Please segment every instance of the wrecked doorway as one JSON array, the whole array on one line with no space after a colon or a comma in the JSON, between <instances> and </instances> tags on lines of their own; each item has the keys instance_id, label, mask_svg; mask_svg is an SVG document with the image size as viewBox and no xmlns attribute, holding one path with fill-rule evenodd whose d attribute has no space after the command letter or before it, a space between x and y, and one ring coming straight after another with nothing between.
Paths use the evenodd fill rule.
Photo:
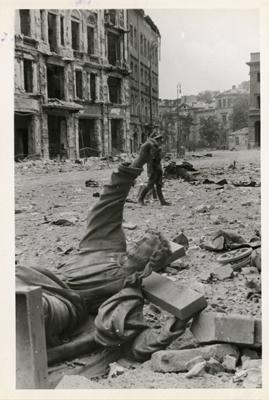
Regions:
<instances>
[{"instance_id":1,"label":"wrecked doorway","mask_svg":"<svg viewBox=\"0 0 269 400\"><path fill-rule=\"evenodd\" d=\"M67 131L66 118L62 116L52 115L48 115L48 127L49 149L49 155L50 159L56 159L60 160L68 157L68 150Z\"/></svg>"},{"instance_id":2,"label":"wrecked doorway","mask_svg":"<svg viewBox=\"0 0 269 400\"><path fill-rule=\"evenodd\" d=\"M112 155L116 154L123 151L123 121L120 119L111 119L111 141Z\"/></svg>"},{"instance_id":3,"label":"wrecked doorway","mask_svg":"<svg viewBox=\"0 0 269 400\"><path fill-rule=\"evenodd\" d=\"M14 136L15 134L14 143L14 150L15 160L23 159L29 155L32 150L32 115L15 115L14 126Z\"/></svg>"},{"instance_id":4,"label":"wrecked doorway","mask_svg":"<svg viewBox=\"0 0 269 400\"><path fill-rule=\"evenodd\" d=\"M94 156L99 156L100 154L99 143L96 131L96 120L94 119L79 119L79 154L81 158L89 157Z\"/></svg>"}]
</instances>

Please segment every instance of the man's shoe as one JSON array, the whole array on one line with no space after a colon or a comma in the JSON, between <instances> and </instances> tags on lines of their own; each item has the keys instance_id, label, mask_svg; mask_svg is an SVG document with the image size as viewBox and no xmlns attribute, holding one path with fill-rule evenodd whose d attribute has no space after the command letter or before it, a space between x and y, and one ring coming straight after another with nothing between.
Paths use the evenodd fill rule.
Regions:
<instances>
[{"instance_id":1,"label":"man's shoe","mask_svg":"<svg viewBox=\"0 0 269 400\"><path fill-rule=\"evenodd\" d=\"M171 204L171 203L166 201L162 201L161 204L163 206L170 206Z\"/></svg>"}]
</instances>

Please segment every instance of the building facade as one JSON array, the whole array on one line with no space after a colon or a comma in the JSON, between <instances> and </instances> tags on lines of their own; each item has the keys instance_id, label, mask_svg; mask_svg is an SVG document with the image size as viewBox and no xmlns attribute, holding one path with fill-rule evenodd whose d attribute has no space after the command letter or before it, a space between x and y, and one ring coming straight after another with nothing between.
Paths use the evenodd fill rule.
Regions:
<instances>
[{"instance_id":1,"label":"building facade","mask_svg":"<svg viewBox=\"0 0 269 400\"><path fill-rule=\"evenodd\" d=\"M248 136L249 130L248 132L248 127L246 127L239 130L229 133L228 138L228 149L231 150L239 150L248 149Z\"/></svg>"},{"instance_id":2,"label":"building facade","mask_svg":"<svg viewBox=\"0 0 269 400\"><path fill-rule=\"evenodd\" d=\"M27 156L56 159L62 156L73 159L95 155L113 154L122 151L129 151L130 141L129 74L128 61L127 10L49 10L16 10L15 47L15 158L23 158Z\"/></svg>"},{"instance_id":3,"label":"building facade","mask_svg":"<svg viewBox=\"0 0 269 400\"><path fill-rule=\"evenodd\" d=\"M139 146L145 139L148 132L147 128L158 123L159 73L159 62L160 34L158 29L149 16L146 16L143 10L139 9L131 9L127 10L128 24L128 59L131 73L130 76L130 148L132 152L137 152Z\"/></svg>"},{"instance_id":4,"label":"building facade","mask_svg":"<svg viewBox=\"0 0 269 400\"><path fill-rule=\"evenodd\" d=\"M169 99L159 101L159 114L161 131L164 137L165 151L180 155L184 154L183 148L192 151L203 147L201 142L200 131L201 122L203 118L207 118L215 115L215 110L214 105L210 106L207 104L200 102L193 101L189 102L185 102L186 96L183 96L182 99L168 100Z\"/></svg>"},{"instance_id":5,"label":"building facade","mask_svg":"<svg viewBox=\"0 0 269 400\"><path fill-rule=\"evenodd\" d=\"M260 52L250 53L250 61L246 63L249 67L250 83L250 93L249 116L249 147L252 148L256 147L260 147L260 136L261 132L260 121Z\"/></svg>"},{"instance_id":6,"label":"building facade","mask_svg":"<svg viewBox=\"0 0 269 400\"><path fill-rule=\"evenodd\" d=\"M220 139L219 145L223 147L228 148L228 142L229 142L228 138L231 133L237 129L234 125L234 118L233 118L235 111L238 102L243 101L244 98L249 96L249 92L245 89L240 88L233 85L232 88L226 91L222 92L216 96L216 115L222 127L223 136ZM242 130L245 126L241 126Z\"/></svg>"}]
</instances>

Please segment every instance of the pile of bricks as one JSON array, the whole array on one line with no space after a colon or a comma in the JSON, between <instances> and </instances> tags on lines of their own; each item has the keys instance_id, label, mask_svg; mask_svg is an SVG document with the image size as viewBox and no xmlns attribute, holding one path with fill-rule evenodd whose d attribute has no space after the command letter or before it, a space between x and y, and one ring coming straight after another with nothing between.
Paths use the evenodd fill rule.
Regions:
<instances>
[{"instance_id":1,"label":"pile of bricks","mask_svg":"<svg viewBox=\"0 0 269 400\"><path fill-rule=\"evenodd\" d=\"M186 378L191 378L203 375L207 373L213 374L225 372L234 374L234 382L241 382L243 387L261 387L261 355L262 336L261 321L239 315L228 315L203 311L199 315L194 318L190 329L198 347L194 347L186 349L178 349L158 351L152 355L151 361L152 369L157 372L178 372L185 373Z\"/></svg>"}]
</instances>

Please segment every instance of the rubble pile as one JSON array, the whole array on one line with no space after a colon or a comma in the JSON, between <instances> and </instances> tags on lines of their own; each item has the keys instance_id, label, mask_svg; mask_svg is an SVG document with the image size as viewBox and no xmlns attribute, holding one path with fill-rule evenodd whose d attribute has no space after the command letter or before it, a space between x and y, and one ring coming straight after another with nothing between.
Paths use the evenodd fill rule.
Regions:
<instances>
[{"instance_id":1,"label":"rubble pile","mask_svg":"<svg viewBox=\"0 0 269 400\"><path fill-rule=\"evenodd\" d=\"M214 388L261 388L261 278L260 189L259 153L245 152L241 155L237 152L237 160L234 164L235 152L214 152L211 157L192 157L191 165L196 171L186 171L196 179L188 181L181 178L164 180L164 194L172 204L164 209L149 195L144 208L137 205L137 193L146 180L146 171L138 179L127 200L124 215L124 228L128 243L141 239L148 229L160 230L170 240L184 247L186 256L171 261L160 274L178 287L186 286L206 299L207 305L202 312L194 317L185 333L165 350L154 353L150 360L142 364L132 364L119 359L106 374L92 380L83 376L69 377L75 373L75 368L66 365L62 376L68 374L58 386L67 387L73 383L73 387L124 388L197 388L201 387ZM91 158L77 163L69 161L61 162L32 160L16 163L16 263L24 265L44 265L52 270L65 262L76 249L84 232L88 208L96 201L104 183L119 161L128 161L128 154L107 159ZM159 330L172 315L147 300L144 309L144 314L148 324Z\"/></svg>"}]
</instances>

